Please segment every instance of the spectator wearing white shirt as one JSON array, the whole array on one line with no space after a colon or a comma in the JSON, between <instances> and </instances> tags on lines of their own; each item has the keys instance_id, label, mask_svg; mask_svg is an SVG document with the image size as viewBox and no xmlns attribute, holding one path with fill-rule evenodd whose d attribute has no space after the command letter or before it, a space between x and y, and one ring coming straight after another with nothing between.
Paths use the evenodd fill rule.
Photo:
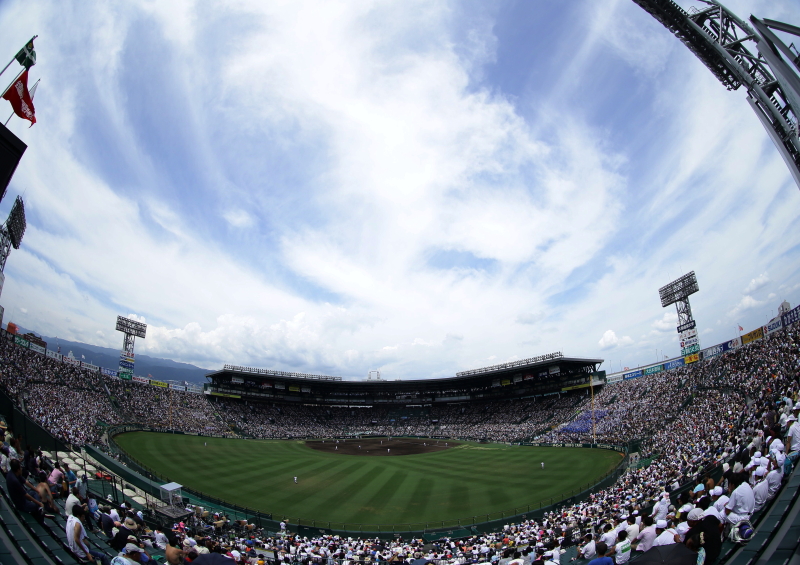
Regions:
<instances>
[{"instance_id":1,"label":"spectator wearing white shirt","mask_svg":"<svg viewBox=\"0 0 800 565\"><path fill-rule=\"evenodd\" d=\"M653 545L656 535L656 529L651 516L645 516L642 521L645 527L641 530L636 539L636 544L634 549L638 551L645 552L649 550Z\"/></svg>"},{"instance_id":2,"label":"spectator wearing white shirt","mask_svg":"<svg viewBox=\"0 0 800 565\"><path fill-rule=\"evenodd\" d=\"M666 519L666 517L669 511L669 493L663 492L661 495L661 499L657 502L653 509L653 511L651 515L655 521L662 520Z\"/></svg>"},{"instance_id":3,"label":"spectator wearing white shirt","mask_svg":"<svg viewBox=\"0 0 800 565\"><path fill-rule=\"evenodd\" d=\"M753 489L754 507L753 511L756 512L761 510L767 503L769 491L769 484L766 480L766 476L767 472L765 467L760 466L755 469L754 475L757 482Z\"/></svg>"},{"instance_id":4,"label":"spectator wearing white shirt","mask_svg":"<svg viewBox=\"0 0 800 565\"><path fill-rule=\"evenodd\" d=\"M640 530L635 516L632 515L627 518L627 526L626 530L628 535L627 536L627 540L635 540Z\"/></svg>"},{"instance_id":5,"label":"spectator wearing white shirt","mask_svg":"<svg viewBox=\"0 0 800 565\"><path fill-rule=\"evenodd\" d=\"M659 520L656 525L656 538L653 543L653 546L657 546L670 545L676 543L675 537L676 533L673 529L669 528L669 524L667 520Z\"/></svg>"},{"instance_id":6,"label":"spectator wearing white shirt","mask_svg":"<svg viewBox=\"0 0 800 565\"><path fill-rule=\"evenodd\" d=\"M755 503L753 491L746 479L744 479L740 473L731 477L731 487L734 487L729 500L726 506L726 520L731 524L735 524L743 520L749 520L754 510Z\"/></svg>"},{"instance_id":7,"label":"spectator wearing white shirt","mask_svg":"<svg viewBox=\"0 0 800 565\"><path fill-rule=\"evenodd\" d=\"M578 557L590 560L596 556L596 543L591 533L584 536L585 545L581 548L579 552Z\"/></svg>"}]
</instances>

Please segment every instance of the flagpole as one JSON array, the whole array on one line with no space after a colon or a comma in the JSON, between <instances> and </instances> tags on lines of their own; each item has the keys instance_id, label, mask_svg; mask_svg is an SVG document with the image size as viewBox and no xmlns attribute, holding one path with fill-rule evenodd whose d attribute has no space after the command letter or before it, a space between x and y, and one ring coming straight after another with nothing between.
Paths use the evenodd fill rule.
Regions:
<instances>
[{"instance_id":1,"label":"flagpole","mask_svg":"<svg viewBox=\"0 0 800 565\"><path fill-rule=\"evenodd\" d=\"M0 75L2 75L16 59L16 54L9 63L0 71ZM25 45L26 46L33 41L38 38L38 35L34 35L29 42L26 42Z\"/></svg>"},{"instance_id":2,"label":"flagpole","mask_svg":"<svg viewBox=\"0 0 800 565\"><path fill-rule=\"evenodd\" d=\"M2 92L2 94L0 94L0 98L6 94L6 93L16 81L20 78L23 73L27 71L27 70L28 69L24 68L23 69L11 82Z\"/></svg>"},{"instance_id":3,"label":"flagpole","mask_svg":"<svg viewBox=\"0 0 800 565\"><path fill-rule=\"evenodd\" d=\"M36 83L34 84L30 90L31 101L32 100L34 99L36 89L41 79L37 79ZM14 116L14 112L12 110L12 112L8 119L5 121L4 126L8 126L7 125L12 117Z\"/></svg>"}]
</instances>

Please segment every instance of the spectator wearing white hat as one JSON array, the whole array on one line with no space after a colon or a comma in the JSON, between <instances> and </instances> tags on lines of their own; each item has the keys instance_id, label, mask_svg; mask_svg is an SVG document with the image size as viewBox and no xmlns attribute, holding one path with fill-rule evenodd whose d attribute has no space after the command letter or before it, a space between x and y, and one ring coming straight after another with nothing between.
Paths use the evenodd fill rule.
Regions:
<instances>
[{"instance_id":1,"label":"spectator wearing white hat","mask_svg":"<svg viewBox=\"0 0 800 565\"><path fill-rule=\"evenodd\" d=\"M770 457L770 469L767 474L766 481L769 485L768 500L772 500L776 495L780 489L782 482L783 475L782 470L785 457L781 452L771 452Z\"/></svg>"},{"instance_id":2,"label":"spectator wearing white hat","mask_svg":"<svg viewBox=\"0 0 800 565\"><path fill-rule=\"evenodd\" d=\"M769 488L769 484L766 480L767 471L765 467L760 466L755 469L754 474L756 484L753 489L754 505L754 512L760 511L765 506L768 499Z\"/></svg>"},{"instance_id":3,"label":"spectator wearing white hat","mask_svg":"<svg viewBox=\"0 0 800 565\"><path fill-rule=\"evenodd\" d=\"M796 403L792 415L791 415L786 419L789 426L786 437L786 445L789 452L787 455L787 462L784 469L785 474L788 474L791 470L800 453L800 424L798 424L798 418L797 414L800 409Z\"/></svg>"},{"instance_id":4,"label":"spectator wearing white hat","mask_svg":"<svg viewBox=\"0 0 800 565\"><path fill-rule=\"evenodd\" d=\"M714 563L719 555L721 548L720 523L714 516L709 516L703 517L703 510L699 508L695 508L689 514L687 518L687 522L690 528L684 535L685 540L689 540L699 533L702 533L701 539L703 540L702 546L706 551L706 563ZM746 480L742 483L747 485Z\"/></svg>"},{"instance_id":5,"label":"spectator wearing white hat","mask_svg":"<svg viewBox=\"0 0 800 565\"><path fill-rule=\"evenodd\" d=\"M656 524L656 532L657 536L653 544L655 546L671 545L677 542L675 530L670 528L668 520L659 520Z\"/></svg>"},{"instance_id":6,"label":"spectator wearing white hat","mask_svg":"<svg viewBox=\"0 0 800 565\"><path fill-rule=\"evenodd\" d=\"M111 560L111 565L137 565L141 563L141 556L143 551L140 547L133 543L127 543L122 549L118 555Z\"/></svg>"},{"instance_id":7,"label":"spectator wearing white hat","mask_svg":"<svg viewBox=\"0 0 800 565\"><path fill-rule=\"evenodd\" d=\"M712 491L712 501L713 505L718 511L723 516L725 511L725 506L729 499L722 486L716 486Z\"/></svg>"}]
</instances>

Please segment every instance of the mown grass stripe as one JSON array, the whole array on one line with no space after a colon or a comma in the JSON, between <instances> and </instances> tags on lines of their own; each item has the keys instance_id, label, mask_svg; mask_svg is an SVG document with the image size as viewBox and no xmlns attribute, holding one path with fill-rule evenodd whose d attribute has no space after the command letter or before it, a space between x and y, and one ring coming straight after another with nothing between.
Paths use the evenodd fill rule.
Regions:
<instances>
[{"instance_id":1,"label":"mown grass stripe","mask_svg":"<svg viewBox=\"0 0 800 565\"><path fill-rule=\"evenodd\" d=\"M265 440L242 440L137 432L117 436L119 445L161 475L184 485L230 502L282 516L300 517L322 521L373 524L430 523L466 518L514 508L534 507L595 481L620 461L620 455L608 451L567 448L510 447L503 445L469 444L442 452L394 457L374 457L318 452L297 441ZM292 479L294 475L300 478L296 486Z\"/></svg>"}]
</instances>

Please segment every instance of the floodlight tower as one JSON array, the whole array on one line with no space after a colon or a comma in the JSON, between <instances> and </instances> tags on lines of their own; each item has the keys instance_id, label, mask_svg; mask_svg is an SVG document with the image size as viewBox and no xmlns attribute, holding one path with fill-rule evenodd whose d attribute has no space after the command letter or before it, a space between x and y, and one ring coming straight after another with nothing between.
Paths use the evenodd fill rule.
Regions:
<instances>
[{"instance_id":1,"label":"floodlight tower","mask_svg":"<svg viewBox=\"0 0 800 565\"><path fill-rule=\"evenodd\" d=\"M123 347L120 356L118 376L122 379L128 380L132 379L134 366L134 343L135 337L145 338L146 334L146 324L120 316L117 316L116 330L122 332L124 335Z\"/></svg>"},{"instance_id":2,"label":"floodlight tower","mask_svg":"<svg viewBox=\"0 0 800 565\"><path fill-rule=\"evenodd\" d=\"M17 196L7 220L0 228L0 291L1 293L4 281L4 268L12 246L15 249L19 249L26 227L26 221L23 201L21 197Z\"/></svg>"},{"instance_id":3,"label":"floodlight tower","mask_svg":"<svg viewBox=\"0 0 800 565\"><path fill-rule=\"evenodd\" d=\"M690 355L698 352L700 347L696 329L696 323L692 316L691 307L689 301L689 296L700 291L694 271L693 271L660 288L659 291L662 307L666 307L672 304L676 305L678 316L678 323L677 330L680 334L682 351L683 356Z\"/></svg>"},{"instance_id":4,"label":"floodlight tower","mask_svg":"<svg viewBox=\"0 0 800 565\"><path fill-rule=\"evenodd\" d=\"M800 57L794 45L787 46L774 32L778 31L800 37L800 27L777 21L750 16L749 23L739 18L716 0L700 0L704 5L703 9L690 8L687 12L672 0L632 0L661 23L693 52L728 90L736 90L745 85L747 92L747 100L781 155L796 183L800 187L800 88Z\"/></svg>"}]
</instances>

